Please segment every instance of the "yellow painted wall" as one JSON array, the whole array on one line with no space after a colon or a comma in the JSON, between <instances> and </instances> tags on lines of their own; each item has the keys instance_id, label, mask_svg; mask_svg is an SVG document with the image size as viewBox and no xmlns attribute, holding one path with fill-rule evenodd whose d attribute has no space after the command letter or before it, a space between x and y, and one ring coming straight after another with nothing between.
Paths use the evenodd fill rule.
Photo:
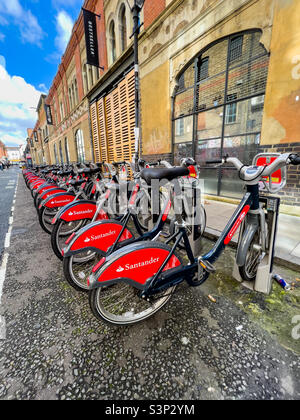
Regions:
<instances>
[{"instance_id":1,"label":"yellow painted wall","mask_svg":"<svg viewBox=\"0 0 300 420\"><path fill-rule=\"evenodd\" d=\"M203 49L215 41L232 34L252 29L260 29L262 33L260 41L268 51L270 47L275 0L208 0L204 2L196 2L192 0L179 0L171 4L172 8L166 11L166 16L161 16L159 20L148 29L140 44L140 66L141 88L142 130L143 155L166 153L170 153L172 149L171 116L171 108L172 98L179 74L186 65ZM296 0L300 4L300 0Z\"/></svg>"},{"instance_id":2,"label":"yellow painted wall","mask_svg":"<svg viewBox=\"0 0 300 420\"><path fill-rule=\"evenodd\" d=\"M261 144L272 144L300 142L300 0L277 0L273 24L269 73L265 102L264 115Z\"/></svg>"},{"instance_id":3,"label":"yellow painted wall","mask_svg":"<svg viewBox=\"0 0 300 420\"><path fill-rule=\"evenodd\" d=\"M171 148L171 104L169 96L169 64L167 62L146 75L141 81L141 95L142 99L141 103L142 121L143 148L142 152L144 155L169 153Z\"/></svg>"}]
</instances>

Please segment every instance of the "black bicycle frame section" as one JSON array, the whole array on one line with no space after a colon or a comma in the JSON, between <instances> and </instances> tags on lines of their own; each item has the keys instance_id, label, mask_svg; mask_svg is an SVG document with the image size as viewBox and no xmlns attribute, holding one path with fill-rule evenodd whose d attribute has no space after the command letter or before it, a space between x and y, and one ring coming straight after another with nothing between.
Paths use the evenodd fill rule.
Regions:
<instances>
[{"instance_id":1,"label":"black bicycle frame section","mask_svg":"<svg viewBox=\"0 0 300 420\"><path fill-rule=\"evenodd\" d=\"M123 225L121 230L116 240L112 246L108 249L107 254L108 255L112 254L114 251L127 245L142 241L153 240L162 230L168 216L171 205L171 193L170 198L167 202L163 210L160 214L156 223L152 230L148 232L143 232L139 222L137 216L134 211L134 206L137 200L135 189L132 192L127 211L123 217L119 220ZM132 219L137 230L139 236L137 238L125 240L126 241L119 242L128 224L130 219ZM135 187L136 188L141 189L141 186L138 182Z\"/></svg>"},{"instance_id":2,"label":"black bicycle frame section","mask_svg":"<svg viewBox=\"0 0 300 420\"><path fill-rule=\"evenodd\" d=\"M140 296L149 297L178 284L185 280L189 285L193 285L192 278L198 273L199 261L193 254L186 230L184 226L178 228L178 230L173 236L168 239L167 244L176 237L177 238L168 256L154 277L150 279ZM212 265L217 260L242 222L248 211L259 209L259 192L258 185L247 186L247 191L213 248L200 259L205 265L205 261ZM184 266L180 266L169 270L164 274L163 271L182 239L184 240L186 252L190 262L190 264ZM203 282L208 278L209 274L207 271Z\"/></svg>"}]
</instances>

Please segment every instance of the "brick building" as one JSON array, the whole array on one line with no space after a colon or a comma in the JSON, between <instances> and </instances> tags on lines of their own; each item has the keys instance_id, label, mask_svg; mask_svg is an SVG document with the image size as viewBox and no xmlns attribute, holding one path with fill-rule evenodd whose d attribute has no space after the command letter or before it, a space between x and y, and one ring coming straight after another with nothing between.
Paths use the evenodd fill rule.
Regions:
<instances>
[{"instance_id":1,"label":"brick building","mask_svg":"<svg viewBox=\"0 0 300 420\"><path fill-rule=\"evenodd\" d=\"M5 144L1 141L0 142L0 160L7 157L7 152Z\"/></svg>"}]
</instances>

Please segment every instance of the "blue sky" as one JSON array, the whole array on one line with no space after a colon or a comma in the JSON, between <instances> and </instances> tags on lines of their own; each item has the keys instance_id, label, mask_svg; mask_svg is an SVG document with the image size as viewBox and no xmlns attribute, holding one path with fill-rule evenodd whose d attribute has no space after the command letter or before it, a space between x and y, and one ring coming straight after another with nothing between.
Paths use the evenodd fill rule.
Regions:
<instances>
[{"instance_id":1,"label":"blue sky","mask_svg":"<svg viewBox=\"0 0 300 420\"><path fill-rule=\"evenodd\" d=\"M26 129L34 126L36 119L36 112L31 108L36 107L41 93L47 93L58 67L62 55L69 39L73 24L78 16L84 0L0 0L0 139L7 145L24 144L27 135Z\"/></svg>"}]
</instances>

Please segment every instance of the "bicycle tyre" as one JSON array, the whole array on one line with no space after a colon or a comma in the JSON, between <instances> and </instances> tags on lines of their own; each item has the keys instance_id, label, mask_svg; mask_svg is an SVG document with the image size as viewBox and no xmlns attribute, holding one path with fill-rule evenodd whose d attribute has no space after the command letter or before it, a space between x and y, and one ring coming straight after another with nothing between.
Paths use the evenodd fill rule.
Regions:
<instances>
[{"instance_id":1,"label":"bicycle tyre","mask_svg":"<svg viewBox=\"0 0 300 420\"><path fill-rule=\"evenodd\" d=\"M70 222L65 222L64 220L60 220L55 223L51 232L51 245L54 253L62 262L63 258L63 257L61 253L62 250L58 239L60 235L59 235L62 225L63 225ZM65 239L69 239L68 238L72 233L77 231L78 230L82 227L85 220L78 220L78 222L82 222L76 225L74 229L72 229L67 233L64 234Z\"/></svg>"},{"instance_id":2,"label":"bicycle tyre","mask_svg":"<svg viewBox=\"0 0 300 420\"><path fill-rule=\"evenodd\" d=\"M42 208L38 210L38 218L40 225L45 232L49 234L51 234L53 227L54 226L50 223L52 222L48 223L47 224L46 219L47 215L50 218L54 217L58 209L55 209L56 211L52 213L47 214L47 211L48 210L50 210L43 206ZM48 220L50 221L50 219Z\"/></svg>"},{"instance_id":3,"label":"bicycle tyre","mask_svg":"<svg viewBox=\"0 0 300 420\"><path fill-rule=\"evenodd\" d=\"M63 257L63 269L65 278L69 285L77 291L81 292L88 293L89 289L87 283L87 278L90 273L92 269L97 263L101 257L99 254L92 253L89 260L85 262L89 263L85 269L88 274L82 271L84 275L81 280L75 277L74 271L74 267L78 267L78 255L72 255L68 257ZM80 272L78 276L80 279ZM85 283L82 281L85 280ZM76 261L77 256L77 263ZM75 260L74 259L75 256Z\"/></svg>"},{"instance_id":4,"label":"bicycle tyre","mask_svg":"<svg viewBox=\"0 0 300 420\"><path fill-rule=\"evenodd\" d=\"M89 292L89 302L91 310L95 317L104 323L115 326L121 326L134 325L144 321L152 316L166 305L173 295L177 287L177 285L171 287L163 292L161 297L153 304L139 297L140 290L137 289L124 282L120 282L110 286L93 289ZM129 319L120 319L121 315L117 314L117 315L109 313L100 303L100 299L105 299L105 295L112 291L112 297L117 295L120 288L125 291L129 291L130 296L128 299L128 304L131 309L124 313L123 315ZM162 243L151 243L151 248L159 247L171 251L170 247ZM136 304L141 305L142 308L140 313L136 317L133 311L137 308L131 308ZM114 309L118 310L117 305L113 303L109 299L110 306L114 305ZM183 265L182 259L178 255L174 254L178 259L181 265ZM146 244L142 244L146 248L150 246ZM121 303L125 303L126 299L122 299ZM134 318L129 318L132 313Z\"/></svg>"},{"instance_id":5,"label":"bicycle tyre","mask_svg":"<svg viewBox=\"0 0 300 420\"><path fill-rule=\"evenodd\" d=\"M255 245L259 245L261 241L261 229L258 227L254 234L250 240L247 246L247 252L244 264L238 267L239 269L239 273L241 277L244 281L250 282L254 282L256 279L258 265L256 263L260 256L262 251L260 252L254 249Z\"/></svg>"}]
</instances>

